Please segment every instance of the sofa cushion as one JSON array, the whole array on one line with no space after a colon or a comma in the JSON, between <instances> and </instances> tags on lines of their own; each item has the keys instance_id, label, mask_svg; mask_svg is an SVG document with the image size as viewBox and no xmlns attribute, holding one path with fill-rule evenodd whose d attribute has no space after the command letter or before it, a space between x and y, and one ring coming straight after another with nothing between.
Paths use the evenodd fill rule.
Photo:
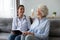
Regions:
<instances>
[{"instance_id":1,"label":"sofa cushion","mask_svg":"<svg viewBox=\"0 0 60 40\"><path fill-rule=\"evenodd\" d=\"M60 40L60 37L49 37L49 40Z\"/></svg>"},{"instance_id":2,"label":"sofa cushion","mask_svg":"<svg viewBox=\"0 0 60 40\"><path fill-rule=\"evenodd\" d=\"M60 38L60 20L50 20L50 36L59 36Z\"/></svg>"},{"instance_id":3,"label":"sofa cushion","mask_svg":"<svg viewBox=\"0 0 60 40\"><path fill-rule=\"evenodd\" d=\"M12 22L12 18L0 18L1 19L0 22L0 30L3 32L11 32L11 28Z\"/></svg>"}]
</instances>

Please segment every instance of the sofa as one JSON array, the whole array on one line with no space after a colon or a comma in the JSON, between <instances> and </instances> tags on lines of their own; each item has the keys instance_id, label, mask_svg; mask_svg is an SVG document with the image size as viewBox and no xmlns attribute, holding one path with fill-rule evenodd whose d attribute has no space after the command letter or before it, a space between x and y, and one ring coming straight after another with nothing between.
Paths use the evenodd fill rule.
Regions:
<instances>
[{"instance_id":1,"label":"sofa","mask_svg":"<svg viewBox=\"0 0 60 40\"><path fill-rule=\"evenodd\" d=\"M12 24L12 22L13 18L0 18L0 40L7 40L9 35L10 35ZM60 19L49 19L50 21L50 29L49 36L49 40L60 40ZM32 19L31 18L31 20L32 20Z\"/></svg>"},{"instance_id":2,"label":"sofa","mask_svg":"<svg viewBox=\"0 0 60 40\"><path fill-rule=\"evenodd\" d=\"M14 19L10 18L0 18L0 40L4 40L8 39L9 33L10 35L12 24L12 20Z\"/></svg>"},{"instance_id":3,"label":"sofa","mask_svg":"<svg viewBox=\"0 0 60 40\"><path fill-rule=\"evenodd\" d=\"M50 18L50 27L49 38L51 40L60 40L60 19L53 19L51 20Z\"/></svg>"}]
</instances>

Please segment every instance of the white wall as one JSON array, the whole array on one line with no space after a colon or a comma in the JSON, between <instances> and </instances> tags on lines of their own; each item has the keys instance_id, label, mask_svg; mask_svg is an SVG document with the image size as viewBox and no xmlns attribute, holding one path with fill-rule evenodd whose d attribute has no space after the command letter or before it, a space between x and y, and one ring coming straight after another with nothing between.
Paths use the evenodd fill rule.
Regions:
<instances>
[{"instance_id":1,"label":"white wall","mask_svg":"<svg viewBox=\"0 0 60 40\"><path fill-rule=\"evenodd\" d=\"M60 0L20 0L20 4L23 4L24 5L26 9L25 13L27 14L25 15L29 15L27 16L31 15L31 10L32 8L36 10L36 9L38 6L39 5L42 3L42 4L46 4L48 6L49 10L49 15L47 16L51 16L52 14L52 12L56 11L57 12L57 16L60 16Z\"/></svg>"}]
</instances>

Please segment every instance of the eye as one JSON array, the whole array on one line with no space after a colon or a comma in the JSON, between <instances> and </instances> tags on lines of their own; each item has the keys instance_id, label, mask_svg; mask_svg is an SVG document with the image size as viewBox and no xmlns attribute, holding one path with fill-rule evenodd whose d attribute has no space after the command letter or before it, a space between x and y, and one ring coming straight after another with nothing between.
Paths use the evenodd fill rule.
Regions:
<instances>
[{"instance_id":1,"label":"eye","mask_svg":"<svg viewBox=\"0 0 60 40\"><path fill-rule=\"evenodd\" d=\"M22 10L22 9L23 8L19 9Z\"/></svg>"}]
</instances>

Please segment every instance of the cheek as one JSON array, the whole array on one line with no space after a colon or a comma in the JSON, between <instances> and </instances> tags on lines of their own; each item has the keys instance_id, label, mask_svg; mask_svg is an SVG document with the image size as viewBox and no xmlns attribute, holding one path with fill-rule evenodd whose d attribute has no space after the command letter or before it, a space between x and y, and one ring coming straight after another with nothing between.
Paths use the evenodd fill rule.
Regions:
<instances>
[{"instance_id":1,"label":"cheek","mask_svg":"<svg viewBox=\"0 0 60 40\"><path fill-rule=\"evenodd\" d=\"M22 10L18 11L21 13L22 13Z\"/></svg>"},{"instance_id":2,"label":"cheek","mask_svg":"<svg viewBox=\"0 0 60 40\"><path fill-rule=\"evenodd\" d=\"M37 15L40 15L40 13L41 12L37 11Z\"/></svg>"},{"instance_id":3,"label":"cheek","mask_svg":"<svg viewBox=\"0 0 60 40\"><path fill-rule=\"evenodd\" d=\"M22 11L18 10L18 14L19 13Z\"/></svg>"},{"instance_id":4,"label":"cheek","mask_svg":"<svg viewBox=\"0 0 60 40\"><path fill-rule=\"evenodd\" d=\"M39 10L37 14L40 16L42 16L41 12Z\"/></svg>"},{"instance_id":5,"label":"cheek","mask_svg":"<svg viewBox=\"0 0 60 40\"><path fill-rule=\"evenodd\" d=\"M18 10L18 13L22 13L24 11L22 10Z\"/></svg>"},{"instance_id":6,"label":"cheek","mask_svg":"<svg viewBox=\"0 0 60 40\"><path fill-rule=\"evenodd\" d=\"M24 13L24 10L21 10L20 13Z\"/></svg>"},{"instance_id":7,"label":"cheek","mask_svg":"<svg viewBox=\"0 0 60 40\"><path fill-rule=\"evenodd\" d=\"M22 10L22 13L24 13L24 10Z\"/></svg>"}]
</instances>

